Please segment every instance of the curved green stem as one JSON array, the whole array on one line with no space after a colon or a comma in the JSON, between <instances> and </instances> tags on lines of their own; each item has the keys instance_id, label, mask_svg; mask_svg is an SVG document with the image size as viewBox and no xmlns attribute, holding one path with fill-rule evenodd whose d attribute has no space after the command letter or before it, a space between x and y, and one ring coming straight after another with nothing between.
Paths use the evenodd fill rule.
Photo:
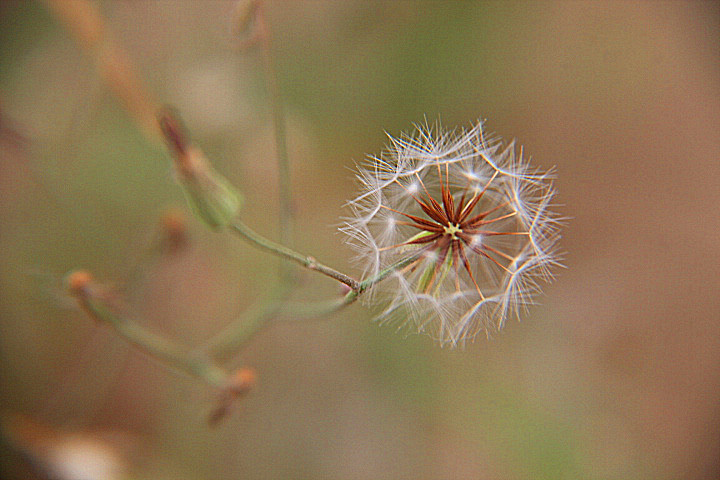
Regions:
<instances>
[{"instance_id":1,"label":"curved green stem","mask_svg":"<svg viewBox=\"0 0 720 480\"><path fill-rule=\"evenodd\" d=\"M234 354L272 318L281 310L284 299L288 296L289 285L285 283L279 283L267 300L252 306L238 318L232 322L219 333L207 342L199 351L206 352L209 357L214 359L223 360Z\"/></svg>"},{"instance_id":2,"label":"curved green stem","mask_svg":"<svg viewBox=\"0 0 720 480\"><path fill-rule=\"evenodd\" d=\"M313 318L332 313L352 303L366 290L388 277L392 272L413 262L419 254L406 258L387 267L374 276L370 278L358 283L358 288L350 291L342 297L335 299L316 302L299 302L287 303L280 308L278 313L297 318Z\"/></svg>"},{"instance_id":3,"label":"curved green stem","mask_svg":"<svg viewBox=\"0 0 720 480\"><path fill-rule=\"evenodd\" d=\"M145 329L133 320L120 316L99 299L88 294L84 294L78 297L78 301L83 309L95 320L109 324L123 338L156 359L167 365L196 377L217 388L224 388L227 383L228 375L224 370L201 357L191 355L187 349L159 335Z\"/></svg>"},{"instance_id":4,"label":"curved green stem","mask_svg":"<svg viewBox=\"0 0 720 480\"><path fill-rule=\"evenodd\" d=\"M374 276L361 282L352 279L355 286L342 297L334 299L315 302L301 302L281 303L285 293L279 293L273 298L252 308L241 317L234 321L223 331L202 348L202 352L206 352L213 358L224 359L234 354L273 318L283 316L295 320L321 317L335 312L355 302L362 293L372 286L388 277L392 272L413 262L422 252L413 255L387 267ZM296 261L305 257L293 251L257 236L256 240L262 240L262 247L277 254ZM346 276L325 266L338 275ZM267 241L270 245L264 245Z\"/></svg>"}]
</instances>

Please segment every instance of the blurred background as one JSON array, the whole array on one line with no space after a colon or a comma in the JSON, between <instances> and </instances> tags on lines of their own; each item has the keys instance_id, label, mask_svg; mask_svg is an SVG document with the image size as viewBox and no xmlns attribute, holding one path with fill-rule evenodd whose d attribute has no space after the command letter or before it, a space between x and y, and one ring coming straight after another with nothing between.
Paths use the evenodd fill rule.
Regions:
<instances>
[{"instance_id":1,"label":"blurred background","mask_svg":"<svg viewBox=\"0 0 720 480\"><path fill-rule=\"evenodd\" d=\"M354 275L350 252L336 228L354 191L353 163L382 150L387 132L395 136L427 118L462 128L486 118L488 130L508 140L516 138L538 168L557 166L560 213L571 218L563 232L564 268L523 322L509 322L502 332L455 350L438 348L430 339L372 323L373 308L358 304L319 321L272 324L229 362L230 367L252 366L258 374L258 386L214 429L206 424L216 394L197 380L166 369L84 315L62 291L65 273L83 267L122 293L125 303L150 328L189 345L200 345L264 293L277 274L277 261L228 234L215 234L187 214L186 244L171 253L153 257L162 215L170 208L187 212L163 145L148 135L143 94L179 109L196 142L246 197L242 218L259 232L278 239L275 151L269 104L259 47L240 48L232 32L235 2L155 1L93 2L137 83L110 84L96 57L76 35L66 19L43 2L5 0L0 5L0 409L3 419L2 478L44 478L27 464L66 465L65 478L191 479L272 478L355 479L547 479L718 478L720 463L720 17L719 2L440 2L420 1L266 2L280 89L286 106L298 249ZM295 299L322 298L339 293L335 282L301 271L302 286Z\"/></svg>"}]
</instances>

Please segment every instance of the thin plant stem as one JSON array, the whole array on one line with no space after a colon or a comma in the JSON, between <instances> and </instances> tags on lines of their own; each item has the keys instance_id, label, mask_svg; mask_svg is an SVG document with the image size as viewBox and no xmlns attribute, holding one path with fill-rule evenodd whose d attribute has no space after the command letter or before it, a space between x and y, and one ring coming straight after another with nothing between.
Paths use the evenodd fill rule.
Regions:
<instances>
[{"instance_id":1,"label":"thin plant stem","mask_svg":"<svg viewBox=\"0 0 720 480\"><path fill-rule=\"evenodd\" d=\"M295 320L318 318L334 312L352 303L357 297L351 289L344 297L316 302L284 302L285 297L282 293L273 298L252 307L212 339L200 351L206 352L209 357L222 361L235 354L257 333L271 320L280 317L285 317Z\"/></svg>"},{"instance_id":2,"label":"thin plant stem","mask_svg":"<svg viewBox=\"0 0 720 480\"><path fill-rule=\"evenodd\" d=\"M189 374L202 380L213 387L224 388L228 381L228 375L224 370L199 356L194 356L184 347L168 339L146 329L133 320L122 316L115 312L99 298L84 290L80 293L76 293L76 297L82 309L97 321L108 324L124 339L156 359L169 366Z\"/></svg>"},{"instance_id":3,"label":"thin plant stem","mask_svg":"<svg viewBox=\"0 0 720 480\"><path fill-rule=\"evenodd\" d=\"M353 290L359 290L361 282L347 275L317 261L314 257L303 255L290 248L272 241L256 233L242 222L238 220L228 226L246 240L260 248L279 256L292 261L304 267L318 272L336 280L348 286Z\"/></svg>"},{"instance_id":4,"label":"thin plant stem","mask_svg":"<svg viewBox=\"0 0 720 480\"><path fill-rule=\"evenodd\" d=\"M397 269L405 267L424 253L424 249L419 250L415 253L387 267L374 276L362 281L357 280L347 275L317 261L314 257L307 256L287 247L274 242L260 235L239 220L237 220L229 227L243 238L258 247L281 257L299 264L306 268L320 273L336 280L350 287L351 292L347 294L357 296L373 285L383 280Z\"/></svg>"},{"instance_id":5,"label":"thin plant stem","mask_svg":"<svg viewBox=\"0 0 720 480\"><path fill-rule=\"evenodd\" d=\"M206 343L199 351L204 352L211 358L221 361L226 359L236 353L253 336L264 327L266 323L280 311L289 291L289 284L280 282L270 295L268 299L251 307Z\"/></svg>"},{"instance_id":6,"label":"thin plant stem","mask_svg":"<svg viewBox=\"0 0 720 480\"><path fill-rule=\"evenodd\" d=\"M280 210L279 215L280 245L264 239L241 223L236 223L233 228L244 237L257 245L291 259L309 268L314 268L351 287L357 284L355 280L323 265L318 265L314 259L300 255L290 249L293 244L293 231L289 157L287 145L287 134L283 103L278 84L272 45L272 33L266 21L264 3L260 0L250 7L255 21L254 38L261 42L263 68L268 92L275 137ZM292 290L293 279L288 263L280 262L280 279L271 290L266 300L251 307L223 330L209 341L203 349L211 354L213 358L224 358L236 351L251 337L282 310L282 306ZM338 301L334 300L329 302L334 305Z\"/></svg>"},{"instance_id":7,"label":"thin plant stem","mask_svg":"<svg viewBox=\"0 0 720 480\"><path fill-rule=\"evenodd\" d=\"M357 288L349 291L343 297L315 302L281 302L282 296L276 302L270 301L258 305L233 322L201 350L211 357L222 360L238 352L257 332L261 330L270 319L277 317L284 317L291 320L299 320L323 317L339 310L355 302L360 295L373 285L385 279L396 270L404 267L416 260L422 251L418 252L387 267L374 276L361 282L355 281Z\"/></svg>"},{"instance_id":8,"label":"thin plant stem","mask_svg":"<svg viewBox=\"0 0 720 480\"><path fill-rule=\"evenodd\" d=\"M266 22L264 2L260 1L257 6L256 13L257 31L262 47L263 67L269 95L274 130L278 168L278 174L280 205L279 223L280 231L280 242L285 245L293 245L292 204L290 182L290 165L287 144L286 124L282 99L278 85L277 76L272 48L272 33Z\"/></svg>"}]
</instances>

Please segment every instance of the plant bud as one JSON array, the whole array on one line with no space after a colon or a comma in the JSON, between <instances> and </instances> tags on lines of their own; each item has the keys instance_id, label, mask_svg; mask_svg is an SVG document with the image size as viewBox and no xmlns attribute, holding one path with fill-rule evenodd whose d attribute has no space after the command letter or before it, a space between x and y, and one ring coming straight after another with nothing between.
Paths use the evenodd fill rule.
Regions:
<instances>
[{"instance_id":1,"label":"plant bud","mask_svg":"<svg viewBox=\"0 0 720 480\"><path fill-rule=\"evenodd\" d=\"M173 209L166 211L160 220L161 235L160 244L160 251L167 254L174 254L183 250L189 243L189 237L187 224L185 216L183 212Z\"/></svg>"},{"instance_id":2,"label":"plant bud","mask_svg":"<svg viewBox=\"0 0 720 480\"><path fill-rule=\"evenodd\" d=\"M216 229L227 226L238 215L242 202L242 196L224 177L214 170L201 150L190 143L185 132L176 116L168 110L160 114L159 123L173 156L178 181L183 190L193 212L209 226Z\"/></svg>"},{"instance_id":3,"label":"plant bud","mask_svg":"<svg viewBox=\"0 0 720 480\"><path fill-rule=\"evenodd\" d=\"M85 296L88 288L92 281L92 276L89 272L82 270L78 270L70 273L65 277L65 282L68 292L75 297L80 298Z\"/></svg>"},{"instance_id":4,"label":"plant bud","mask_svg":"<svg viewBox=\"0 0 720 480\"><path fill-rule=\"evenodd\" d=\"M194 213L212 228L224 227L234 220L240 209L242 201L242 197L228 181L211 167L203 153L191 145L187 150L183 163L177 162L177 168L178 180Z\"/></svg>"},{"instance_id":5,"label":"plant bud","mask_svg":"<svg viewBox=\"0 0 720 480\"><path fill-rule=\"evenodd\" d=\"M255 371L251 368L241 368L229 376L226 384L221 390L215 407L211 412L208 418L209 425L214 426L220 423L229 413L232 406L236 399L245 395L254 388L256 381L256 376Z\"/></svg>"}]
</instances>

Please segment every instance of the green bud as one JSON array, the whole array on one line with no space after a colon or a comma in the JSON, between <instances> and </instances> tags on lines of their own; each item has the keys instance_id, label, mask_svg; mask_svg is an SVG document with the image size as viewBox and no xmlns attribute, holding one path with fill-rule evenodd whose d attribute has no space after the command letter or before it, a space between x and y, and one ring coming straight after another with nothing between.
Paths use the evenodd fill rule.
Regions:
<instances>
[{"instance_id":1,"label":"green bud","mask_svg":"<svg viewBox=\"0 0 720 480\"><path fill-rule=\"evenodd\" d=\"M177 177L193 212L209 226L215 229L227 226L233 221L239 212L242 202L242 196L224 177L214 170L200 149L192 145L179 117L171 108L165 108L159 112L158 123L173 156Z\"/></svg>"},{"instance_id":2,"label":"green bud","mask_svg":"<svg viewBox=\"0 0 720 480\"><path fill-rule=\"evenodd\" d=\"M176 162L178 180L185 194L187 200L193 212L208 225L215 229L227 226L237 217L242 204L242 195L220 174L212 168L200 150L190 146L186 151L182 162Z\"/></svg>"}]
</instances>

